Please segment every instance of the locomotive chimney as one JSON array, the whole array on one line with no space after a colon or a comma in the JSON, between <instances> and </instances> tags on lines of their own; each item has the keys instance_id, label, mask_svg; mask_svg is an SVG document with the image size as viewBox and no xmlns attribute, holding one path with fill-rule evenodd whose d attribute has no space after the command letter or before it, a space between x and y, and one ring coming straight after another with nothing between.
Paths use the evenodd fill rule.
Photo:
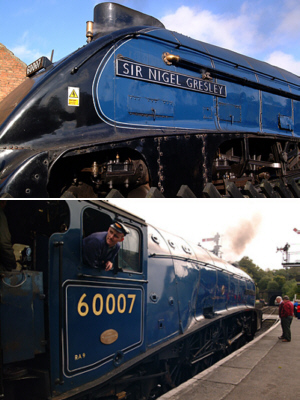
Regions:
<instances>
[{"instance_id":1,"label":"locomotive chimney","mask_svg":"<svg viewBox=\"0 0 300 400\"><path fill-rule=\"evenodd\" d=\"M137 11L121 5L114 3L108 2L98 4L94 8L94 30L93 34L95 38L109 34L114 31L135 26L153 26L157 27L164 28L164 26L160 21L155 18Z\"/></svg>"},{"instance_id":2,"label":"locomotive chimney","mask_svg":"<svg viewBox=\"0 0 300 400\"><path fill-rule=\"evenodd\" d=\"M90 43L92 41L93 35L93 27L94 23L91 21L87 21L86 24L86 31L87 43Z\"/></svg>"}]
</instances>

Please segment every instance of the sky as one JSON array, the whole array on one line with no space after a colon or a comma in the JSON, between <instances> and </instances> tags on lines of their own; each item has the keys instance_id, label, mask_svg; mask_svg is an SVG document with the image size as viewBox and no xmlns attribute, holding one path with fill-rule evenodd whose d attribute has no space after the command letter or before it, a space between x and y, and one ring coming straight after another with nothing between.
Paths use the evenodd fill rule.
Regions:
<instances>
[{"instance_id":1,"label":"sky","mask_svg":"<svg viewBox=\"0 0 300 400\"><path fill-rule=\"evenodd\" d=\"M206 238L213 238L218 232L221 236L222 258L231 262L239 261L242 257L247 256L257 265L264 270L277 270L282 268L283 254L276 248L283 248L286 243L290 243L290 262L300 261L300 235L293 231L294 227L300 230L299 200L295 199L111 199L110 202L146 220L147 223L181 237L196 244L200 242L202 246L211 251L214 242L201 242Z\"/></svg>"},{"instance_id":2,"label":"sky","mask_svg":"<svg viewBox=\"0 0 300 400\"><path fill-rule=\"evenodd\" d=\"M226 48L270 63L300 75L300 30L299 26L300 14L300 0L191 0L187 1L179 0L123 0L118 3L151 15L164 23L167 28L205 42ZM54 61L57 61L86 43L85 33L86 21L93 20L93 7L101 1L91 0L0 0L0 41L19 58L28 65L42 55L50 57L52 49L54 49Z\"/></svg>"}]
</instances>

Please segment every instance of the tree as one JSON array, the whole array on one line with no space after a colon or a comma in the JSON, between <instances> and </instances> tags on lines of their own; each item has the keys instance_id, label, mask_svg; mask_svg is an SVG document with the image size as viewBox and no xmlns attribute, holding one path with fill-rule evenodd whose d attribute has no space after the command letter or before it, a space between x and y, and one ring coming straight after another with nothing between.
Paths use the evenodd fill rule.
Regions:
<instances>
[{"instance_id":1,"label":"tree","mask_svg":"<svg viewBox=\"0 0 300 400\"><path fill-rule=\"evenodd\" d=\"M282 291L283 295L288 295L291 301L292 299L293 301L294 295L298 292L298 288L297 283L295 279L287 281L286 282L283 286Z\"/></svg>"},{"instance_id":2,"label":"tree","mask_svg":"<svg viewBox=\"0 0 300 400\"><path fill-rule=\"evenodd\" d=\"M300 281L300 268L295 268L275 270L264 270L257 266L253 262L249 257L245 256L237 263L239 267L249 275L254 280L256 287L256 291L257 293L269 290L270 291L275 291L282 292L283 295L288 295L292 301L296 293L299 299L300 297L300 286L297 286L297 281Z\"/></svg>"},{"instance_id":3,"label":"tree","mask_svg":"<svg viewBox=\"0 0 300 400\"><path fill-rule=\"evenodd\" d=\"M263 277L263 278L259 280L258 285L260 291L262 291L267 290L268 284L272 279L271 277L267 276Z\"/></svg>"},{"instance_id":4,"label":"tree","mask_svg":"<svg viewBox=\"0 0 300 400\"><path fill-rule=\"evenodd\" d=\"M276 292L280 291L280 287L278 283L274 280L270 280L267 285L267 290L270 291L278 291Z\"/></svg>"},{"instance_id":5,"label":"tree","mask_svg":"<svg viewBox=\"0 0 300 400\"><path fill-rule=\"evenodd\" d=\"M262 270L259 266L255 265L251 259L249 257L245 256L238 262L239 267L251 276L256 283L265 275L265 271Z\"/></svg>"},{"instance_id":6,"label":"tree","mask_svg":"<svg viewBox=\"0 0 300 400\"><path fill-rule=\"evenodd\" d=\"M286 283L286 278L284 276L280 275L275 275L274 277L274 281L277 282L278 286L279 284L279 290L282 290L283 285Z\"/></svg>"}]
</instances>

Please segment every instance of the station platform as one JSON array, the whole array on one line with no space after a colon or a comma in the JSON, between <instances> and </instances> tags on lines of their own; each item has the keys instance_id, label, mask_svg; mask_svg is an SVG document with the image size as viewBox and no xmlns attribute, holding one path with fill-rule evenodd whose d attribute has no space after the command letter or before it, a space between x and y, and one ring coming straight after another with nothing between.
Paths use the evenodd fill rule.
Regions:
<instances>
[{"instance_id":1,"label":"station platform","mask_svg":"<svg viewBox=\"0 0 300 400\"><path fill-rule=\"evenodd\" d=\"M161 396L158 400L193 400L198 399L221 400L292 400L298 397L300 392L299 376L300 366L300 319L294 318L291 326L292 338L291 342L283 342L277 338L282 334L280 321L262 335L256 338L241 349L225 358L178 387Z\"/></svg>"}]
</instances>

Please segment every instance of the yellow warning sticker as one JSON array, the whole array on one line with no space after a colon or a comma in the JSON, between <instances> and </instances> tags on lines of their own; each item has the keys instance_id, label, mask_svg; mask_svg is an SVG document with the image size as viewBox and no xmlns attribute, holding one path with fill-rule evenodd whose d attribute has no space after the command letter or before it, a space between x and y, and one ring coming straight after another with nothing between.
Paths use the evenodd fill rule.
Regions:
<instances>
[{"instance_id":1,"label":"yellow warning sticker","mask_svg":"<svg viewBox=\"0 0 300 400\"><path fill-rule=\"evenodd\" d=\"M68 106L79 106L80 94L80 89L77 87L68 87Z\"/></svg>"}]
</instances>

